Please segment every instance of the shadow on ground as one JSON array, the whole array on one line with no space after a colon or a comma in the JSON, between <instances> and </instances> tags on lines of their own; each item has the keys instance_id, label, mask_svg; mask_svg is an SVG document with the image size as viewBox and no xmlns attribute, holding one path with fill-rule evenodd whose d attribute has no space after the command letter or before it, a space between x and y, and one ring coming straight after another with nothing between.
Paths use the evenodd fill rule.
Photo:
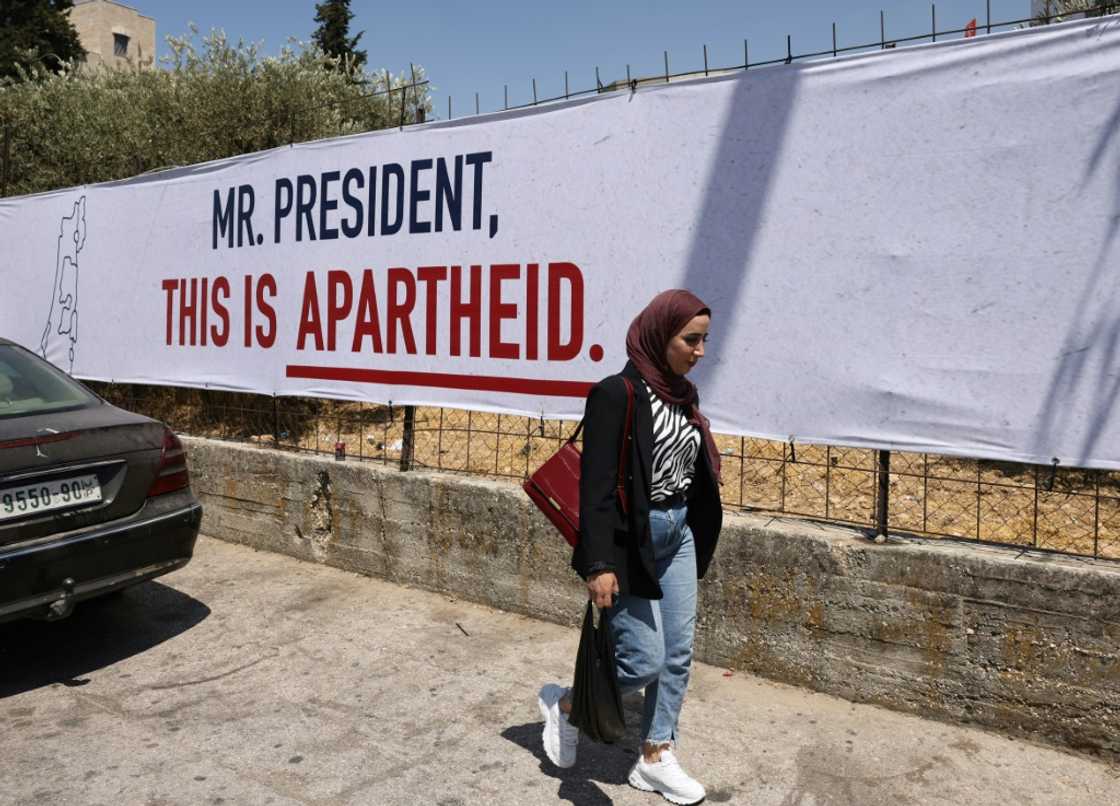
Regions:
<instances>
[{"instance_id":1,"label":"shadow on ground","mask_svg":"<svg viewBox=\"0 0 1120 806\"><path fill-rule=\"evenodd\" d=\"M541 737L543 722L534 722L510 727L501 732L502 737L527 751L537 759L543 774L559 781L558 796L560 800L579 806L608 806L614 801L596 784L625 785L629 771L636 759L637 738L633 720L628 713L628 732L626 737L614 745L596 744L582 738L576 765L569 769L558 768L550 762L544 752Z\"/></svg>"},{"instance_id":2,"label":"shadow on ground","mask_svg":"<svg viewBox=\"0 0 1120 806\"><path fill-rule=\"evenodd\" d=\"M56 622L24 620L0 624L0 699L55 683L79 687L88 681L83 676L145 651L194 627L209 615L210 609L200 601L158 582L147 582L111 596L79 603L70 617Z\"/></svg>"},{"instance_id":3,"label":"shadow on ground","mask_svg":"<svg viewBox=\"0 0 1120 806\"><path fill-rule=\"evenodd\" d=\"M569 769L561 769L552 764L544 753L542 741L543 722L539 721L509 727L502 731L501 736L531 754L538 761L542 774L559 781L558 800L578 806L612 806L613 800L597 785L626 786L630 770L637 759L641 713L641 697L636 695L627 697L624 703L627 726L626 735L616 744L597 744L581 737L576 765ZM730 801L735 790L729 791L709 791L705 802L718 803Z\"/></svg>"}]
</instances>

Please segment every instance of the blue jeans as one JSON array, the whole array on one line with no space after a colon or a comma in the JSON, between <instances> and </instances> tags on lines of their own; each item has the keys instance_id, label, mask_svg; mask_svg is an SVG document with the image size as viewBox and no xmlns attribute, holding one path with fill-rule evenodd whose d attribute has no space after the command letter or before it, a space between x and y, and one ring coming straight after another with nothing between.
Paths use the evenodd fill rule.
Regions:
<instances>
[{"instance_id":1,"label":"blue jeans","mask_svg":"<svg viewBox=\"0 0 1120 806\"><path fill-rule=\"evenodd\" d=\"M602 611L610 623L615 637L617 677L623 694L644 689L645 697L641 734L643 740L655 743L676 741L679 715L690 676L696 615L697 573L693 535L686 521L687 507L683 505L672 508L650 510L650 523L658 580L664 597L659 601L628 595L619 597L614 606Z\"/></svg>"}]
</instances>

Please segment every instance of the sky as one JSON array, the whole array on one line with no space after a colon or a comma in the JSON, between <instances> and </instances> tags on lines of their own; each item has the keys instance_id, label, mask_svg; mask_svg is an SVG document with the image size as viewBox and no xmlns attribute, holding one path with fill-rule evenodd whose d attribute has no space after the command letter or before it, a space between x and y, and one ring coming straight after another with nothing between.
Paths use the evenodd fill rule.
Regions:
<instances>
[{"instance_id":1,"label":"sky","mask_svg":"<svg viewBox=\"0 0 1120 806\"><path fill-rule=\"evenodd\" d=\"M927 34L932 26L931 4L923 0L769 0L700 0L595 2L588 0L544 3L522 0L459 2L452 0L409 0L387 3L353 0L351 32L365 31L359 46L368 52L369 67L407 73L410 64L423 65L429 79L435 118L447 118L449 97L453 118L475 113L475 92L482 112L502 109L508 88L509 105L527 104L533 100L532 80L536 78L538 98L563 95L566 70L571 91L594 88L597 66L603 83L626 77L628 64L634 77L663 73L665 50L673 73L703 69L705 44L711 67L743 65L744 39L748 40L751 63L785 56L787 35L791 36L794 55L832 48L832 23L836 23L839 48L879 41L881 9L888 39ZM166 34L184 34L193 21L203 33L219 27L232 39L260 42L266 54L274 54L292 38L307 41L314 27L315 0L122 0L156 21L160 56L167 54ZM934 6L938 31L963 28L974 16L984 27L987 0L940 0ZM989 0L992 22L1015 20L1030 16L1030 0Z\"/></svg>"}]
</instances>

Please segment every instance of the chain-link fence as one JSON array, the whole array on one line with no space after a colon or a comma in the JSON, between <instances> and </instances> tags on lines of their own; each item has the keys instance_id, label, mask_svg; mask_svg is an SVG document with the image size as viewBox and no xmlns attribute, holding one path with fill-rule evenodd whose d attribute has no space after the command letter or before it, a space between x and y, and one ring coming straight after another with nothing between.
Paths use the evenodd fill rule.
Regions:
<instances>
[{"instance_id":1,"label":"chain-link fence","mask_svg":"<svg viewBox=\"0 0 1120 806\"><path fill-rule=\"evenodd\" d=\"M723 460L723 502L729 508L805 517L867 528L1006 545L1101 558L1120 559L1120 472L1088 470L893 452L885 469L883 451L716 435ZM376 461L408 469L432 469L519 480L526 477L555 452L575 428L575 422L435 407L397 406L162 387L90 384L95 390L115 404L161 419L182 433L339 456L351 461Z\"/></svg>"}]
</instances>

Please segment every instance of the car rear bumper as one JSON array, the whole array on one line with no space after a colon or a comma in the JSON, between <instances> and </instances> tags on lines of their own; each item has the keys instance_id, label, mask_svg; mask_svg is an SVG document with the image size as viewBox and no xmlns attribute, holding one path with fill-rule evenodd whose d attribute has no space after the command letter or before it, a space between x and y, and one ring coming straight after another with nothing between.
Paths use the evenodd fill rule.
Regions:
<instances>
[{"instance_id":1,"label":"car rear bumper","mask_svg":"<svg viewBox=\"0 0 1120 806\"><path fill-rule=\"evenodd\" d=\"M192 556L201 521L202 507L192 496L188 503L169 509L164 506L133 519L85 530L48 541L0 548L0 622L23 616L60 617L68 614L74 603L153 578L185 566Z\"/></svg>"}]
</instances>

